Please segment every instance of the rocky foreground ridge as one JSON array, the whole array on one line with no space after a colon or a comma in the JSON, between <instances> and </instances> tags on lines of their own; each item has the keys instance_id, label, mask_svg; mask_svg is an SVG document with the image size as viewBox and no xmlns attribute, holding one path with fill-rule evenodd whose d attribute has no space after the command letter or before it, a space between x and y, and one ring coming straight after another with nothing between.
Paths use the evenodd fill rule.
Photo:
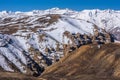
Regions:
<instances>
[{"instance_id":1,"label":"rocky foreground ridge","mask_svg":"<svg viewBox=\"0 0 120 80\"><path fill-rule=\"evenodd\" d=\"M96 47L96 45L86 45L81 47L75 51L70 53L63 58L58 62L47 68L44 72L41 77L44 79L49 80L81 80L113 80L119 80L120 78L120 68L119 70L120 62L120 44L111 43L109 44L105 44L100 47L101 48Z\"/></svg>"}]
</instances>

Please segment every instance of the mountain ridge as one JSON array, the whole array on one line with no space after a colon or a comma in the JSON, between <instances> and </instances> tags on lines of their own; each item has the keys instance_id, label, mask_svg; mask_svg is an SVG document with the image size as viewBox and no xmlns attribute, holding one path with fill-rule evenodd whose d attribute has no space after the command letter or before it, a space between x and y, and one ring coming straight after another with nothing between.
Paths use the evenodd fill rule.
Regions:
<instances>
[{"instance_id":1,"label":"mountain ridge","mask_svg":"<svg viewBox=\"0 0 120 80\"><path fill-rule=\"evenodd\" d=\"M27 63L30 66L36 65L37 68L38 66L37 62L42 68L43 70L43 66L45 68L58 60L62 57L64 56L63 49L64 51L63 44L71 44L72 42L68 37L63 34L65 32L72 34L73 36L77 34L78 33L84 35L94 35L94 28L97 28L98 31L102 32L102 28L103 29L109 33L114 35L117 41L119 41L120 39L120 28L119 24L120 18L120 13L119 11L107 10L102 10L104 11L98 10L86 10L78 12L79 11L74 11L67 9L62 9L55 8L46 10L39 11L39 10L28 12L18 12L14 13L5 11L1 12L0 13L0 56L2 61L0 65L4 70L13 72L16 71L24 73L28 72L27 71ZM36 72L36 68L31 71ZM71 40L72 38L74 43L74 40L71 36ZM8 60L10 61L6 61L6 57ZM28 73L31 74L31 73L32 72ZM41 74L41 72L38 73Z\"/></svg>"}]
</instances>

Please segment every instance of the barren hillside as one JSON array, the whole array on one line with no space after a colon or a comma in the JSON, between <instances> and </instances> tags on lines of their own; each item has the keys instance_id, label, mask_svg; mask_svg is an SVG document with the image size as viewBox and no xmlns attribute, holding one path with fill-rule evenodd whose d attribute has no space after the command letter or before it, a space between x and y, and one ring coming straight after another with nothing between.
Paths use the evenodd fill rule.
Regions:
<instances>
[{"instance_id":1,"label":"barren hillside","mask_svg":"<svg viewBox=\"0 0 120 80\"><path fill-rule=\"evenodd\" d=\"M86 45L81 47L75 51L69 54L63 58L58 62L47 68L44 73L43 73L41 77L48 80L120 80L120 44L119 44L109 43L111 44L106 44L101 46L100 48L96 47L96 45Z\"/></svg>"}]
</instances>

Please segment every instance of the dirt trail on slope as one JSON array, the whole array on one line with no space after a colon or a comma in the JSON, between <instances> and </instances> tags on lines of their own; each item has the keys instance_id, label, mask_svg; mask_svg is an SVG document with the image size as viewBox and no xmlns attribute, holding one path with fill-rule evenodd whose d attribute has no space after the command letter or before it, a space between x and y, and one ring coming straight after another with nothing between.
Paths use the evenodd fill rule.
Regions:
<instances>
[{"instance_id":1,"label":"dirt trail on slope","mask_svg":"<svg viewBox=\"0 0 120 80\"><path fill-rule=\"evenodd\" d=\"M99 48L94 45L86 45L81 47L75 51L71 53L63 58L58 62L47 68L44 73L43 73L41 77L47 80L120 80L120 44L111 43L109 44L105 44L103 45Z\"/></svg>"}]
</instances>

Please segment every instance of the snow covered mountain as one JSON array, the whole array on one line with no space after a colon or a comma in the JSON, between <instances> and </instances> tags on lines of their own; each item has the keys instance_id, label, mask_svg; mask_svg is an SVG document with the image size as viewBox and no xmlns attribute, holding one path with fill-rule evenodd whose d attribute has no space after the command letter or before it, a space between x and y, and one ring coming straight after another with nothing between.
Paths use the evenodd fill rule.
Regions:
<instances>
[{"instance_id":1,"label":"snow covered mountain","mask_svg":"<svg viewBox=\"0 0 120 80\"><path fill-rule=\"evenodd\" d=\"M120 38L120 11L108 10L101 10L95 9L97 10L92 10L74 11L67 9L51 8L53 9L43 10L35 10L28 12L16 12L4 11L0 12L0 61L0 66L1 70L10 71L14 72L17 71L25 73L27 72L27 68L26 67L28 60L36 62L39 61L39 64L44 66L45 67L44 63L48 63L48 65L52 63L53 62L46 62L46 60L52 60L54 63L54 57L58 58L58 59L62 57L63 56L63 52L61 51L57 51L56 48L58 43L59 45L59 46L62 50L62 43L66 44L68 43L68 39L67 38L63 38L63 34L66 30L72 33L78 33L78 32L82 34L93 34L93 30L96 25L99 29L105 29L106 31L111 33L115 35L116 38L119 42ZM47 48L51 49L51 53L47 55Z\"/></svg>"}]
</instances>

